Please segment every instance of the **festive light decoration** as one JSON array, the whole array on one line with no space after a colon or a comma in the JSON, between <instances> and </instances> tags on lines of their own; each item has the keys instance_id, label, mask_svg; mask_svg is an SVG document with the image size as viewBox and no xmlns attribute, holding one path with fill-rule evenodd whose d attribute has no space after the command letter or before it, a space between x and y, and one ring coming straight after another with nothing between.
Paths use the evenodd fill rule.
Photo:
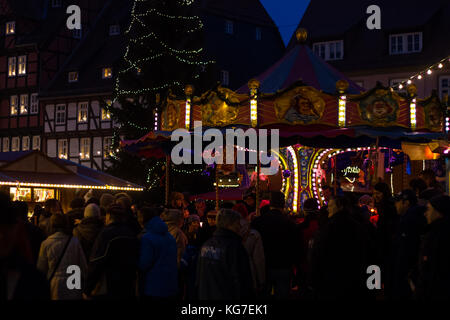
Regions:
<instances>
[{"instance_id":1,"label":"festive light decoration","mask_svg":"<svg viewBox=\"0 0 450 320\"><path fill-rule=\"evenodd\" d=\"M341 95L339 99L339 107L338 118L338 122L340 127L345 127L346 125L346 97L345 95Z\"/></svg>"},{"instance_id":2,"label":"festive light decoration","mask_svg":"<svg viewBox=\"0 0 450 320\"><path fill-rule=\"evenodd\" d=\"M34 183L16 182L4 181L0 181L0 185L11 186L17 186L18 188L23 187L33 187L54 188L77 189L91 189L110 190L133 191L142 191L145 189L141 188L128 187L110 186L109 185L103 186L78 185L56 184L50 184Z\"/></svg>"},{"instance_id":3,"label":"festive light decoration","mask_svg":"<svg viewBox=\"0 0 450 320\"><path fill-rule=\"evenodd\" d=\"M411 100L410 107L410 124L412 129L414 130L416 127L416 98L415 98Z\"/></svg>"},{"instance_id":4,"label":"festive light decoration","mask_svg":"<svg viewBox=\"0 0 450 320\"><path fill-rule=\"evenodd\" d=\"M293 207L293 211L295 214L298 210L298 200L299 184L299 180L298 161L297 156L295 150L291 147L293 146L290 146L287 148L293 160L294 170L294 190Z\"/></svg>"},{"instance_id":5,"label":"festive light decoration","mask_svg":"<svg viewBox=\"0 0 450 320\"><path fill-rule=\"evenodd\" d=\"M450 131L450 117L447 116L445 119L445 130L448 134Z\"/></svg>"},{"instance_id":6,"label":"festive light decoration","mask_svg":"<svg viewBox=\"0 0 450 320\"><path fill-rule=\"evenodd\" d=\"M419 80L421 80L422 79L424 74L430 75L434 72L432 70L441 69L444 67L445 63L449 63L450 61L450 55L446 57L437 62L421 71L411 76L406 80L391 86L391 88L396 88L400 89L404 88L405 84L411 84L413 79L417 78Z\"/></svg>"}]
</instances>

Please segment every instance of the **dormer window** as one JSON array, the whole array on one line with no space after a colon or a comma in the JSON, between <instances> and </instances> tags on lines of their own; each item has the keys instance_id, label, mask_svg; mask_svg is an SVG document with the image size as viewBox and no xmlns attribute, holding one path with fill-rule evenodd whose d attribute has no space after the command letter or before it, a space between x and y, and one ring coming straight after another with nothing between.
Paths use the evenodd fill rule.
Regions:
<instances>
[{"instance_id":1,"label":"dormer window","mask_svg":"<svg viewBox=\"0 0 450 320\"><path fill-rule=\"evenodd\" d=\"M54 8L58 8L62 6L62 0L52 0L52 7Z\"/></svg>"},{"instance_id":2,"label":"dormer window","mask_svg":"<svg viewBox=\"0 0 450 320\"><path fill-rule=\"evenodd\" d=\"M69 71L68 78L68 82L70 83L77 82L78 80L78 72L74 71L70 72Z\"/></svg>"},{"instance_id":3,"label":"dormer window","mask_svg":"<svg viewBox=\"0 0 450 320\"><path fill-rule=\"evenodd\" d=\"M109 35L111 36L116 35L120 35L120 25L110 25L109 30Z\"/></svg>"},{"instance_id":4,"label":"dormer window","mask_svg":"<svg viewBox=\"0 0 450 320\"><path fill-rule=\"evenodd\" d=\"M10 35L15 34L15 21L11 21L13 22L7 22L6 25L6 35Z\"/></svg>"},{"instance_id":5,"label":"dormer window","mask_svg":"<svg viewBox=\"0 0 450 320\"><path fill-rule=\"evenodd\" d=\"M416 52L422 52L422 32L415 32L417 33L412 33L396 34L390 35L389 44L390 55L400 54L404 54Z\"/></svg>"},{"instance_id":6,"label":"dormer window","mask_svg":"<svg viewBox=\"0 0 450 320\"><path fill-rule=\"evenodd\" d=\"M344 41L341 40L337 41L331 41L314 43L313 45L313 49L314 53L320 57L325 60L339 60L343 59L343 42Z\"/></svg>"},{"instance_id":7,"label":"dormer window","mask_svg":"<svg viewBox=\"0 0 450 320\"><path fill-rule=\"evenodd\" d=\"M112 68L108 67L102 69L102 78L104 79L108 79L112 78Z\"/></svg>"}]
</instances>

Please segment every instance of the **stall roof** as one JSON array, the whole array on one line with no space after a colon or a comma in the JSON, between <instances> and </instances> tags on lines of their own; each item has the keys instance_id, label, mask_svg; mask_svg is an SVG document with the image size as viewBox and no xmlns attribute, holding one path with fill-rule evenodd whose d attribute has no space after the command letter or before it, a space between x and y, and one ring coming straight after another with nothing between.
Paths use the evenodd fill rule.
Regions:
<instances>
[{"instance_id":1,"label":"stall roof","mask_svg":"<svg viewBox=\"0 0 450 320\"><path fill-rule=\"evenodd\" d=\"M37 151L28 151L26 152L12 152L0 153L0 185L9 185L13 186L17 185L33 187L72 188L89 189L118 190L125 191L143 191L143 187L96 170L78 164L71 161L55 158L50 158L41 152Z\"/></svg>"}]
</instances>

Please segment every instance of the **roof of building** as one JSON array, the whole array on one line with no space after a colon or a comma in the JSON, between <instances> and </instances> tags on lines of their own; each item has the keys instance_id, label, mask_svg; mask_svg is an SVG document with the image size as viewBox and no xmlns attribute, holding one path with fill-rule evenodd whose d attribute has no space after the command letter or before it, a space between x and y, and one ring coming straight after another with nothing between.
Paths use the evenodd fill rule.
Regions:
<instances>
[{"instance_id":1,"label":"roof of building","mask_svg":"<svg viewBox=\"0 0 450 320\"><path fill-rule=\"evenodd\" d=\"M131 1L126 1L108 0L99 14L91 29L83 30L82 40L67 60L65 64L41 95L42 97L49 96L82 95L82 94L105 93L112 92L114 81L114 72L124 54L126 45L126 38L120 35L115 35L109 36L109 29L110 25L120 24L121 34L124 32L130 15L131 7ZM113 77L109 79L102 79L102 67L112 67ZM78 71L78 82L68 83L68 74L72 71Z\"/></svg>"},{"instance_id":2,"label":"roof of building","mask_svg":"<svg viewBox=\"0 0 450 320\"><path fill-rule=\"evenodd\" d=\"M0 184L14 185L19 184L25 186L31 186L48 185L57 188L85 188L136 191L142 191L143 187L99 171L84 166L70 161L56 158L51 158L38 151L28 151L24 152L10 152L0 153Z\"/></svg>"}]
</instances>

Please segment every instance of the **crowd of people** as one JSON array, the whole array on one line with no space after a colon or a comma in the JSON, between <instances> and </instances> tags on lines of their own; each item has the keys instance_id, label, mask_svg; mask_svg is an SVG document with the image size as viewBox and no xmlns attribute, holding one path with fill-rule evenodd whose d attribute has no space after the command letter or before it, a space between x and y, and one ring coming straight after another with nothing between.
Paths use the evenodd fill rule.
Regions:
<instances>
[{"instance_id":1,"label":"crowd of people","mask_svg":"<svg viewBox=\"0 0 450 320\"><path fill-rule=\"evenodd\" d=\"M172 192L168 206L157 206L146 203L137 203L126 193L111 194L105 193L98 198L91 193L71 201L71 210L65 213L57 199L47 200L42 209L36 208L32 217L28 219L28 207L26 202L11 201L8 195L0 194L0 300L26 300L41 299L64 300L100 300L119 299L159 301L233 300L246 299L450 299L450 199L436 181L433 172L429 170L410 182L410 188L393 197L387 184L380 182L374 186L373 197L367 194L355 200L355 194L330 196L326 207L319 207L317 199L307 199L300 215L293 215L287 211L283 192L271 192L257 205L254 190L249 190L240 202L223 202L218 212L201 199L190 202L182 193ZM380 266L382 287L378 290L368 290L368 266Z\"/></svg>"}]
</instances>

